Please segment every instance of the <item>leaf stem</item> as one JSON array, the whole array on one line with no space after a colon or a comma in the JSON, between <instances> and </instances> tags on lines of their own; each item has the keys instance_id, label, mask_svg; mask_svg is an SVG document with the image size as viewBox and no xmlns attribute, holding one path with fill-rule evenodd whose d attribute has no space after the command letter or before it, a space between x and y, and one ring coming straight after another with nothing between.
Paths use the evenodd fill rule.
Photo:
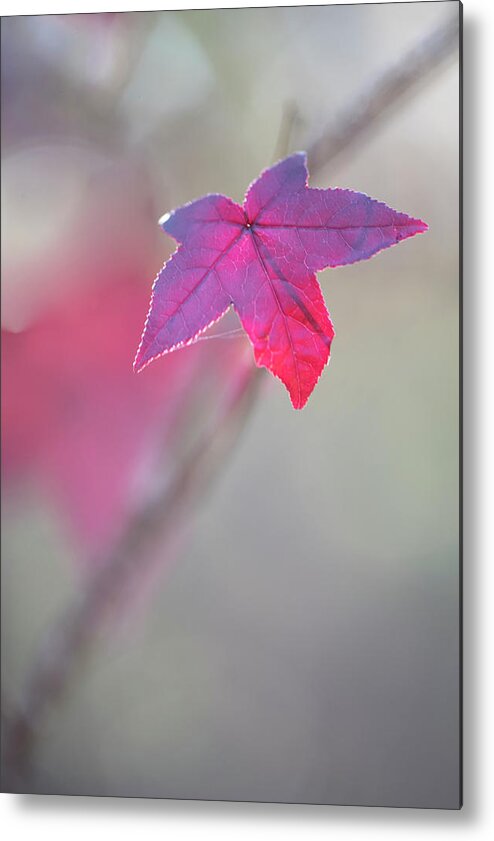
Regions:
<instances>
[{"instance_id":1,"label":"leaf stem","mask_svg":"<svg viewBox=\"0 0 494 841\"><path fill-rule=\"evenodd\" d=\"M2 781L9 791L16 791L31 770L33 746L46 709L63 694L76 667L90 649L108 609L129 586L129 579L142 574L142 560L153 546L159 544L170 528L176 529L177 521L199 499L204 488L218 473L246 423L255 400L260 380L260 371L253 366L249 355L235 370L216 415L186 454L172 476L151 501L145 501L132 518L109 556L93 576L86 588L57 623L41 647L21 702L11 716L7 715L4 743L6 780Z\"/></svg>"}]
</instances>

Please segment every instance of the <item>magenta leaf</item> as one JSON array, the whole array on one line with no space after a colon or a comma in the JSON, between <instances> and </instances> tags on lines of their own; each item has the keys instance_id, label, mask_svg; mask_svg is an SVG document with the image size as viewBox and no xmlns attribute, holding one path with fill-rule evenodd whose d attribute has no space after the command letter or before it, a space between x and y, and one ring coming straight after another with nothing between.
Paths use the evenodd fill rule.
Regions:
<instances>
[{"instance_id":1,"label":"magenta leaf","mask_svg":"<svg viewBox=\"0 0 494 841\"><path fill-rule=\"evenodd\" d=\"M312 189L307 186L308 176L305 153L296 153L264 171L249 188L242 207L222 195L209 195L169 213L161 220L162 228L179 242L179 247L156 278L148 316L133 368L138 371L160 356L194 341L233 305L253 346L257 365L266 367L286 385L295 409L303 408L328 361L334 332L315 273L319 270L360 261L406 238L427 230L426 223L399 212L361 193L342 189Z\"/></svg>"}]
</instances>

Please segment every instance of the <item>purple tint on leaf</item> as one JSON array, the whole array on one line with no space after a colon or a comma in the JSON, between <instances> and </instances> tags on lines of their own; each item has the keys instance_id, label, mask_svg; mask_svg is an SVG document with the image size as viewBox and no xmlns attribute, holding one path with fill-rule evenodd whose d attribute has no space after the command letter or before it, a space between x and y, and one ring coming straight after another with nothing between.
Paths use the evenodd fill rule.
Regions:
<instances>
[{"instance_id":1,"label":"purple tint on leaf","mask_svg":"<svg viewBox=\"0 0 494 841\"><path fill-rule=\"evenodd\" d=\"M137 372L157 357L196 340L200 333L220 318L230 306L234 307L253 346L257 365L266 367L286 385L295 409L304 406L328 360L334 332L315 274L316 270L344 265L368 258L379 251L427 229L426 223L396 211L364 194L342 189L312 189L307 186L308 176L305 153L296 153L266 170L249 188L242 208L222 195L210 195L179 208L160 220L164 230L180 243L179 248L162 269L154 283L150 309L134 365Z\"/></svg>"}]
</instances>

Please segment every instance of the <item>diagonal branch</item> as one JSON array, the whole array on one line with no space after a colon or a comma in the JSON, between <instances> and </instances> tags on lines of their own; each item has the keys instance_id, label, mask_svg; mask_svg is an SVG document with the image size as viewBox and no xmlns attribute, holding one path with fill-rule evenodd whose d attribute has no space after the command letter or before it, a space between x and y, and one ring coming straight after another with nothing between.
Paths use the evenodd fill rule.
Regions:
<instances>
[{"instance_id":1,"label":"diagonal branch","mask_svg":"<svg viewBox=\"0 0 494 841\"><path fill-rule=\"evenodd\" d=\"M19 784L28 772L37 731L46 709L62 694L81 659L88 653L108 610L127 589L134 576L142 576L144 559L151 556L150 550L161 543L168 533L174 530L218 472L217 467L223 464L238 438L250 414L260 381L258 369L254 368L249 356L236 368L216 415L179 464L168 482L134 514L108 559L94 575L87 587L57 623L42 646L25 690L22 702L7 721L4 742L6 779L4 783L12 790Z\"/></svg>"},{"instance_id":2,"label":"diagonal branch","mask_svg":"<svg viewBox=\"0 0 494 841\"><path fill-rule=\"evenodd\" d=\"M414 48L396 65L387 70L371 87L363 92L346 112L341 115L308 145L307 151L310 171L314 174L354 147L365 135L378 128L389 115L392 110L401 105L406 97L417 93L421 82L430 77L459 46L459 23L457 19L440 27Z\"/></svg>"}]
</instances>

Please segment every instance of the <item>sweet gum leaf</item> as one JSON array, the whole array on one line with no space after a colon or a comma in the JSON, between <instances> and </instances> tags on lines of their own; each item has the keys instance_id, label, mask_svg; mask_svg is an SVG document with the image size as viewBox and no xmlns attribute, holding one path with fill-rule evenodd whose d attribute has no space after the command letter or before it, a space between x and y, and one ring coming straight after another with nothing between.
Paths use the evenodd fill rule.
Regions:
<instances>
[{"instance_id":1,"label":"sweet gum leaf","mask_svg":"<svg viewBox=\"0 0 494 841\"><path fill-rule=\"evenodd\" d=\"M334 332L315 273L327 267L336 267L367 259L378 252L427 229L426 223L395 210L365 194L344 189L314 189L308 187L308 172L305 152L297 152L267 169L249 187L242 207L220 194L207 195L163 216L160 222L164 230L179 243L179 247L165 265L154 282L150 308L134 366L139 371L159 356L189 344L233 306L253 346L256 363L269 369L287 387L294 409L303 408L328 361Z\"/></svg>"}]
</instances>

